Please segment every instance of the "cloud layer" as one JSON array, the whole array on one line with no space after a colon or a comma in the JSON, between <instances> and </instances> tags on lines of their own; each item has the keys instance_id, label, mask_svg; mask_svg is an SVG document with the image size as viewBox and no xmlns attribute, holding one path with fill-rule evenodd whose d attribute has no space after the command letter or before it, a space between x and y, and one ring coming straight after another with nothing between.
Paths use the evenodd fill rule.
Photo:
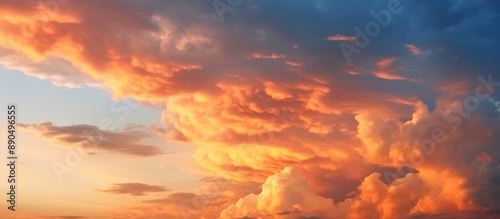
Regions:
<instances>
[{"instance_id":1,"label":"cloud layer","mask_svg":"<svg viewBox=\"0 0 500 219\"><path fill-rule=\"evenodd\" d=\"M6 0L0 4L1 19L0 64L39 78L48 78L55 84L68 87L95 86L110 90L115 98L126 97L151 103L163 110L162 122L167 129L152 126L157 133L162 133L171 141L185 141L198 145L194 156L203 170L237 184L262 185L260 194L241 194L252 189L235 188L233 193L208 198L215 203L197 207L196 216L230 218L234 217L349 218L390 218L455 216L475 212L490 215L500 207L498 130L499 126L498 58L500 4L495 1L369 1L246 1L225 15L224 22L220 22L211 2L162 1L158 0L138 1L56 1L57 10L35 2ZM75 146L86 149L93 148L85 130L103 133L95 150L140 156L153 156L163 153L158 147L139 143L146 133L136 131L110 132L86 125L58 127L48 123L22 126L55 144ZM380 34L375 34L360 51L352 54L349 63L339 46L343 44L356 45L361 39L358 32L378 20L373 13L383 14L390 4L398 3L403 12L391 15L390 23L380 26ZM156 209L162 201L169 204L160 210L139 212L137 218L160 215L171 218L183 216L178 199L190 200L200 196L196 193L174 193L165 199L141 203L142 209ZM405 168L413 171L396 172ZM311 205L318 201L325 205Z\"/></svg>"},{"instance_id":2,"label":"cloud layer","mask_svg":"<svg viewBox=\"0 0 500 219\"><path fill-rule=\"evenodd\" d=\"M164 153L160 148L156 146L138 143L143 139L148 137L149 133L143 130L136 129L134 126L130 126L121 131L110 131L102 130L95 126L88 125L55 126L50 122L44 122L46 123L32 124L17 124L21 129L34 132L38 136L55 144L66 147L74 147L83 151L89 154L93 154L97 151L104 151L108 152L135 156L144 157L159 155Z\"/></svg>"},{"instance_id":3,"label":"cloud layer","mask_svg":"<svg viewBox=\"0 0 500 219\"><path fill-rule=\"evenodd\" d=\"M99 191L112 194L124 194L134 196L143 196L147 194L147 193L168 191L164 186L152 185L145 184L141 183L116 183L111 186L111 188L107 189L99 190Z\"/></svg>"}]
</instances>

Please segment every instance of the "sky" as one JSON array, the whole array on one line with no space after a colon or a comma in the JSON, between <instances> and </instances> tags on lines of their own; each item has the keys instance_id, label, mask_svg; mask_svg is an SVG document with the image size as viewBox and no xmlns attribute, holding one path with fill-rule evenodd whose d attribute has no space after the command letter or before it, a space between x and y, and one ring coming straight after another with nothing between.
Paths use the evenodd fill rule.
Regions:
<instances>
[{"instance_id":1,"label":"sky","mask_svg":"<svg viewBox=\"0 0 500 219\"><path fill-rule=\"evenodd\" d=\"M173 0L1 0L0 5L0 99L1 191L9 192L7 158L7 104L17 105L17 159L16 211L10 211L5 200L0 207L0 215L15 219L102 219L366 219L443 219L500 218L500 62L500 3L494 0L372 0L195 0L191 1Z\"/></svg>"}]
</instances>

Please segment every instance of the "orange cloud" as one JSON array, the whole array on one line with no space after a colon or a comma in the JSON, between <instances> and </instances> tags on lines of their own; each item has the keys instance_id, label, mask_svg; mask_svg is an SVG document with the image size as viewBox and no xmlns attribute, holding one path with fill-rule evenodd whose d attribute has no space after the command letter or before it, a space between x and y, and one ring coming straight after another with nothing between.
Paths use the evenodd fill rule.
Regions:
<instances>
[{"instance_id":1,"label":"orange cloud","mask_svg":"<svg viewBox=\"0 0 500 219\"><path fill-rule=\"evenodd\" d=\"M398 60L397 58L387 58L383 59L377 62L377 66L382 69L388 68L392 66L394 62Z\"/></svg>"},{"instance_id":2,"label":"orange cloud","mask_svg":"<svg viewBox=\"0 0 500 219\"><path fill-rule=\"evenodd\" d=\"M251 194L239 200L234 204L225 209L221 214L220 219L245 218L260 218L264 217L281 218L314 217L330 218L334 215L327 216L335 207L332 200L316 195L309 187L304 179L303 180L296 169L287 167L280 173L268 177L266 181L262 186L262 192L259 194Z\"/></svg>"},{"instance_id":3,"label":"orange cloud","mask_svg":"<svg viewBox=\"0 0 500 219\"><path fill-rule=\"evenodd\" d=\"M349 198L334 204L331 199L327 199L315 193L306 182L298 169L287 167L280 173L268 177L262 187L262 192L258 194L251 194L239 200L222 211L220 218L258 218L262 217L283 218L313 217L320 218L337 218L356 219L369 218L375 215L379 218L386 219L406 218L424 212L457 212L472 209L460 187L462 181L446 173L446 177L437 178L433 175L423 175L419 173L411 173L402 178L396 180L390 184L386 184L380 179L382 175L378 173L374 173L366 177L357 189L357 195L353 198Z\"/></svg>"},{"instance_id":4,"label":"orange cloud","mask_svg":"<svg viewBox=\"0 0 500 219\"><path fill-rule=\"evenodd\" d=\"M283 51L264 52L260 48L264 41L277 38L267 31L243 32L239 29L228 35L222 34L222 27L180 22L180 18L143 11L152 10L140 5L115 4L107 1L73 1L58 12L47 18L35 17L37 12L43 11L36 2L7 0L0 2L1 22L0 53L2 65L24 71L29 75L50 80L61 86L76 87L90 85L111 90L115 98L125 96L151 104L164 110L162 122L166 129L152 126L152 130L173 140L190 142L198 146L194 155L200 169L236 183L262 184L262 194L249 195L252 189L238 188L209 197L194 193L173 193L162 199L150 200L126 209L138 218L176 218L191 212L192 216L216 218L224 208L223 217L253 215L309 216L338 215L354 218L377 216L381 218L400 218L413 215L474 209L492 205L496 200L479 188L493 187L494 181L473 181L475 169L479 177L494 179L497 169L492 142L499 142L492 133L499 128L483 114L468 117L467 124L453 113L464 102L456 97L471 91L459 83L436 87L436 92L444 94L436 100L435 110L423 103L428 97L417 92L427 88L416 87L405 71L406 64L402 58L370 58L366 67L330 65L330 59L320 66L323 57L298 56L298 45L292 52L289 43ZM89 125L55 126L51 122L19 126L55 144L146 157L163 153L159 147L139 143L148 135L144 132L127 130L115 132L105 131ZM452 125L447 119L462 124L464 129L446 133L447 139L428 156L419 145L431 136L435 127L447 128ZM412 165L418 172L398 177L389 186L380 179L382 170ZM354 41L356 37L337 34L326 39L335 41ZM260 42L250 46L230 39L248 37ZM423 54L415 45L406 44L413 55ZM94 137L85 134L85 130L102 134L97 144ZM180 200L190 200L189 208L179 208ZM329 212L320 205L311 205L316 201L332 207ZM373 78L363 79L363 71L375 75L378 79ZM263 59L278 59L291 56L295 62ZM425 155L425 162L418 163L414 160ZM203 199L202 204L194 206L193 200ZM301 43L300 49L308 50L309 44ZM306 173L298 174L294 167L299 167ZM340 193L338 188L344 188L350 194ZM332 179L343 182L333 186ZM333 198L340 200L333 207Z\"/></svg>"},{"instance_id":5,"label":"orange cloud","mask_svg":"<svg viewBox=\"0 0 500 219\"><path fill-rule=\"evenodd\" d=\"M407 78L397 75L393 73L391 73L384 71L377 71L373 73L375 74L374 75L379 78L389 80L406 80Z\"/></svg>"},{"instance_id":6,"label":"orange cloud","mask_svg":"<svg viewBox=\"0 0 500 219\"><path fill-rule=\"evenodd\" d=\"M422 53L421 49L414 45L410 44L407 44L405 45L410 52L414 55L418 55L422 54Z\"/></svg>"},{"instance_id":7,"label":"orange cloud","mask_svg":"<svg viewBox=\"0 0 500 219\"><path fill-rule=\"evenodd\" d=\"M258 59L276 59L283 58L286 56L283 54L272 53L260 52L254 52L248 56L249 58Z\"/></svg>"},{"instance_id":8,"label":"orange cloud","mask_svg":"<svg viewBox=\"0 0 500 219\"><path fill-rule=\"evenodd\" d=\"M285 65L286 64L292 67L302 67L303 65L303 63L290 61L285 61Z\"/></svg>"},{"instance_id":9,"label":"orange cloud","mask_svg":"<svg viewBox=\"0 0 500 219\"><path fill-rule=\"evenodd\" d=\"M379 60L376 64L378 69L373 72L374 75L379 78L389 80L407 80L408 78L401 76L397 74L397 71L393 66L398 59L399 58L390 57L392 58L386 58Z\"/></svg>"}]
</instances>

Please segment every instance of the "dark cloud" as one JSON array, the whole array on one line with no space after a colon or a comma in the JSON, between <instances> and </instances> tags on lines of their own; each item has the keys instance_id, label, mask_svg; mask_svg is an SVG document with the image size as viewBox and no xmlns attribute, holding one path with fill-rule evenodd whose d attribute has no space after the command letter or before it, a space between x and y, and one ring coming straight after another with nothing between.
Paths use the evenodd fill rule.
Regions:
<instances>
[{"instance_id":1,"label":"dark cloud","mask_svg":"<svg viewBox=\"0 0 500 219\"><path fill-rule=\"evenodd\" d=\"M447 213L425 214L427 213L416 214L407 218L408 219L479 219L477 218L486 219L496 219L500 218L500 210L498 209L491 209L493 210L483 211L467 211L455 212Z\"/></svg>"},{"instance_id":2,"label":"dark cloud","mask_svg":"<svg viewBox=\"0 0 500 219\"><path fill-rule=\"evenodd\" d=\"M22 129L33 132L42 138L60 146L71 147L76 147L85 151L88 153L94 153L94 150L144 157L159 155L164 153L159 147L151 145L138 143L151 135L146 131L139 129L135 126L127 126L124 131L110 131L102 130L95 126L89 125L54 126L51 122L44 122L46 123L32 124L17 124Z\"/></svg>"},{"instance_id":3,"label":"dark cloud","mask_svg":"<svg viewBox=\"0 0 500 219\"><path fill-rule=\"evenodd\" d=\"M109 189L107 189L97 190L99 191L112 194L122 194L134 196L144 196L148 193L160 192L169 191L164 186L152 185L145 184L141 183L117 183L112 185Z\"/></svg>"},{"instance_id":4,"label":"dark cloud","mask_svg":"<svg viewBox=\"0 0 500 219\"><path fill-rule=\"evenodd\" d=\"M55 219L81 219L86 218L88 217L80 216L43 216L45 217L41 217L39 218Z\"/></svg>"},{"instance_id":5,"label":"dark cloud","mask_svg":"<svg viewBox=\"0 0 500 219\"><path fill-rule=\"evenodd\" d=\"M165 198L159 199L146 200L143 202L150 203L166 203L164 204L171 203L175 203L173 204L185 202L196 198L197 196L196 194L192 193L186 193L179 192L170 194Z\"/></svg>"}]
</instances>

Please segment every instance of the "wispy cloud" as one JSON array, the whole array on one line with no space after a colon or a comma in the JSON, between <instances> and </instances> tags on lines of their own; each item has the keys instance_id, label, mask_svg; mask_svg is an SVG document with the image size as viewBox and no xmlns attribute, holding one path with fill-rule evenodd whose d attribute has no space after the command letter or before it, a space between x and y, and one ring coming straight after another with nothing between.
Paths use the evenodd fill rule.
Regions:
<instances>
[{"instance_id":1,"label":"wispy cloud","mask_svg":"<svg viewBox=\"0 0 500 219\"><path fill-rule=\"evenodd\" d=\"M169 191L164 186L152 185L145 184L141 183L117 183L112 185L109 189L105 189L97 190L105 193L116 194L128 195L135 196L144 196L148 194L149 193L162 192Z\"/></svg>"},{"instance_id":2,"label":"wispy cloud","mask_svg":"<svg viewBox=\"0 0 500 219\"><path fill-rule=\"evenodd\" d=\"M407 44L405 45L406 47L411 53L415 55L419 55L423 53L422 52L421 49L414 45L411 44Z\"/></svg>"},{"instance_id":3,"label":"wispy cloud","mask_svg":"<svg viewBox=\"0 0 500 219\"><path fill-rule=\"evenodd\" d=\"M159 155L164 153L159 147L151 145L138 143L142 140L149 137L151 135L146 131L137 129L137 126L130 126L122 131L110 131L102 130L95 126L80 124L82 125L59 126L54 125L50 122L44 122L46 123L30 124L18 124L19 127L24 130L33 132L41 138L60 146L81 148L89 153L95 153L95 151L102 151L144 157Z\"/></svg>"},{"instance_id":4,"label":"wispy cloud","mask_svg":"<svg viewBox=\"0 0 500 219\"><path fill-rule=\"evenodd\" d=\"M356 37L354 36L350 36L338 34L334 35L333 35L326 38L327 40L332 41L337 41L352 42L356 40Z\"/></svg>"}]
</instances>

